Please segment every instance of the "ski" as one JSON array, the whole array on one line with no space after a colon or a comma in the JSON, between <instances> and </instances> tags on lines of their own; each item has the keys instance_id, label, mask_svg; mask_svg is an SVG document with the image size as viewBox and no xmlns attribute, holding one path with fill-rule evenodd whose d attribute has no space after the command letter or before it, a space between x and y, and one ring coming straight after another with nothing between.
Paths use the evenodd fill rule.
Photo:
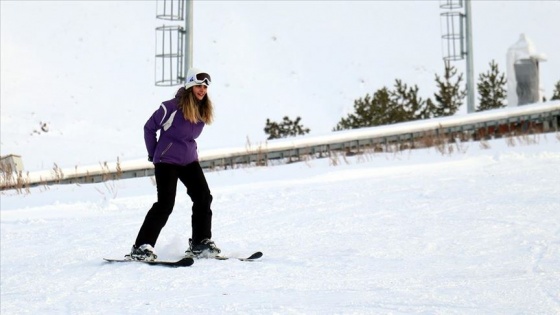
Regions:
<instances>
[{"instance_id":1,"label":"ski","mask_svg":"<svg viewBox=\"0 0 560 315\"><path fill-rule=\"evenodd\" d=\"M253 261L258 259L262 257L263 253L259 251L258 251L247 257L240 257L220 256L221 255L208 257L204 256L195 256L189 255L185 256L186 258L201 259L210 259L223 260L236 259L240 261Z\"/></svg>"},{"instance_id":2,"label":"ski","mask_svg":"<svg viewBox=\"0 0 560 315\"><path fill-rule=\"evenodd\" d=\"M191 266L194 262L193 258L185 257L180 260L176 261L165 261L161 260L149 261L144 261L128 259L112 259L104 258L104 260L111 263L116 262L131 262L142 263L152 265L162 266L173 267L186 267Z\"/></svg>"},{"instance_id":3,"label":"ski","mask_svg":"<svg viewBox=\"0 0 560 315\"><path fill-rule=\"evenodd\" d=\"M263 255L263 253L259 251L260 252L256 252L251 255L247 257L234 257L222 256L218 256L214 257L214 259L221 260L236 259L240 261L253 261L262 257Z\"/></svg>"}]
</instances>

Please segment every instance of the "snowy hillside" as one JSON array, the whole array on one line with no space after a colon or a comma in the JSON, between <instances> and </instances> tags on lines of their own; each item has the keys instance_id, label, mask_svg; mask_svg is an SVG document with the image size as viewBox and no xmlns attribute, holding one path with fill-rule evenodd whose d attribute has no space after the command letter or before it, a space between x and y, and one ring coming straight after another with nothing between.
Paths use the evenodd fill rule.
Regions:
<instances>
[{"instance_id":1,"label":"snowy hillside","mask_svg":"<svg viewBox=\"0 0 560 315\"><path fill-rule=\"evenodd\" d=\"M113 265L103 262L102 257L120 258L128 252L147 211L155 200L156 189L150 177L93 184L37 187L22 195L10 190L0 192L0 314L539 314L560 314L560 135L552 134L489 141L486 146L472 142L453 145L453 153L444 155L431 149L320 159L274 167L247 168L205 173L214 197L213 238L226 255L244 255L260 249L265 255L259 262L199 260L190 268L173 269L136 264ZM327 134L352 106L353 100L402 78L407 84L418 84L423 97L431 96L434 74L442 70L439 9L438 1L195 1L195 64L211 73L214 80L209 92L216 104L216 122L206 128L199 140L199 151L244 147L247 137L253 145L263 142L265 119L279 120L285 115L300 117L313 136ZM21 154L27 171L48 170L56 163L63 168L109 161L145 160L142 126L160 102L173 96L176 88L154 87L154 28L164 23L155 19L155 1L0 1L1 61L0 154ZM476 74L485 71L493 58L504 71L507 48L524 32L549 59L540 67L545 94L549 96L560 72L559 21L560 1L472 1ZM155 248L161 259L179 259L185 250L190 232L190 201L185 193L179 193L174 211Z\"/></svg>"},{"instance_id":2,"label":"snowy hillside","mask_svg":"<svg viewBox=\"0 0 560 315\"><path fill-rule=\"evenodd\" d=\"M253 144L266 140L263 130L267 117L278 122L285 115L302 117L302 123L315 135L327 134L353 105L353 101L384 86L391 86L398 77L408 84L418 84L421 96L430 97L435 88L434 75L443 71L440 1L194 1L194 64L212 73L214 82L209 92L216 104L216 122L201 135L199 146L201 150L244 146L248 138ZM30 171L49 169L56 163L61 167L96 164L103 161L128 160L146 157L141 126L162 101L173 97L176 88L161 88L154 85L155 27L170 22L156 21L156 3L152 1L0 1L1 30L1 153L22 155L25 168ZM504 72L507 50L524 33L534 42L537 50L547 55L549 60L541 65L542 84L549 99L554 85L560 78L560 47L557 18L560 7L559 1L472 1L473 19L475 76L489 69L488 63L494 58ZM464 73L464 62L455 64ZM47 125L48 132L41 131L42 123ZM85 141L90 145L80 146Z\"/></svg>"},{"instance_id":3,"label":"snowy hillside","mask_svg":"<svg viewBox=\"0 0 560 315\"><path fill-rule=\"evenodd\" d=\"M509 144L503 139L490 141L487 149L476 143L462 144L450 155L442 155L433 149L374 154L336 160L322 159L283 166L241 169L206 173L214 196L214 239L227 255L243 255L259 249L266 255L258 262L199 260L191 267L176 269L135 264L113 265L103 262L102 257L122 257L129 249L147 210L155 200L155 188L149 178L85 185L54 186L49 188L33 188L30 194L20 195L4 192L1 199L1 314L7 314L268 314L556 314L560 312L560 184L560 138L553 133L536 137L516 138ZM190 230L190 202L186 194L179 194L174 212L156 244L156 250L163 259L178 259L185 250Z\"/></svg>"}]
</instances>

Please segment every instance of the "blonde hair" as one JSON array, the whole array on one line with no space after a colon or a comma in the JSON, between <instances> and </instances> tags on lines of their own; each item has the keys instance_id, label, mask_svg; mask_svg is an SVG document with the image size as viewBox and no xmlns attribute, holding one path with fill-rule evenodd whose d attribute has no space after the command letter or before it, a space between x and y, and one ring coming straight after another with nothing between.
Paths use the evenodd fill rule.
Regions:
<instances>
[{"instance_id":1,"label":"blonde hair","mask_svg":"<svg viewBox=\"0 0 560 315\"><path fill-rule=\"evenodd\" d=\"M201 121L207 124L211 124L213 121L213 105L210 99L207 94L206 94L202 100L198 101L193 94L192 87L190 87L187 89L181 88L177 93L179 100L178 107L183 113L184 118L189 121L193 123L197 123Z\"/></svg>"}]
</instances>

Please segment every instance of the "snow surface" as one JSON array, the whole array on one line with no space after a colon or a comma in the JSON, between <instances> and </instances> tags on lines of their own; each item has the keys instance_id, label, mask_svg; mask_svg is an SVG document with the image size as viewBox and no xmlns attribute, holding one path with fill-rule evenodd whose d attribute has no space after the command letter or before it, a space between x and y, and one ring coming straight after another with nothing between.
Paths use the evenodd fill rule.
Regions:
<instances>
[{"instance_id":1,"label":"snow surface","mask_svg":"<svg viewBox=\"0 0 560 315\"><path fill-rule=\"evenodd\" d=\"M452 153L443 155L433 148L393 153L370 153L349 158L317 159L287 165L208 172L207 177L214 196L214 239L227 255L242 255L261 249L265 256L258 262L199 260L192 267L176 269L135 264L107 264L101 257L121 257L129 250L147 210L155 200L155 188L149 177L96 184L43 187L32 188L29 194L1 193L1 314L14 314L303 314L560 314L560 167L560 135L545 135L493 140L482 146L478 143L454 144ZM179 259L186 248L190 230L190 201L185 193L179 193L175 209L156 244L156 250L162 259Z\"/></svg>"},{"instance_id":2,"label":"snow surface","mask_svg":"<svg viewBox=\"0 0 560 315\"><path fill-rule=\"evenodd\" d=\"M0 314L224 314L351 314L560 314L560 167L560 141L557 133L538 136L489 141L489 149L474 143L452 145L453 153L443 155L434 149L389 153L370 153L349 158L317 159L282 166L251 168L206 173L214 198L214 239L227 255L246 255L260 249L266 255L259 262L201 260L190 268L172 269L135 264L113 265L102 262L103 257L122 257L130 248L144 216L156 197L151 177L86 185L38 187L18 196L14 191L0 192ZM433 94L435 73L442 73L439 2L404 1L195 1L195 65L208 70L215 80L210 92L216 104L216 122L205 130L198 144L201 152L245 146L247 137L253 146L263 142L265 118L302 117L302 123L313 130L311 136L326 135L352 106L354 100L402 78L407 84L418 84L425 98ZM21 154L27 171L90 165L105 161L145 159L142 126L150 114L177 89L154 87L155 28L164 22L155 20L155 1L0 1L1 45L1 154ZM550 95L559 72L558 1L472 1L476 75L494 58L504 72L507 48L524 32L549 59L540 66L546 95ZM190 202L186 194L178 194L176 207L155 248L162 259L179 259L186 248L190 230Z\"/></svg>"}]
</instances>

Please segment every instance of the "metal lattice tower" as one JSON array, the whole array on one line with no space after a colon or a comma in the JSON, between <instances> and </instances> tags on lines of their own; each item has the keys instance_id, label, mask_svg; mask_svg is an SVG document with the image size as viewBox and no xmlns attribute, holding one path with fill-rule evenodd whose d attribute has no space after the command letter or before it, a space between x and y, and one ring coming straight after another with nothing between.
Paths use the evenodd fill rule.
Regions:
<instances>
[{"instance_id":1,"label":"metal lattice tower","mask_svg":"<svg viewBox=\"0 0 560 315\"><path fill-rule=\"evenodd\" d=\"M178 85L184 83L186 74L188 70L192 65L192 28L192 11L192 0L157 0L156 18L169 21L185 21L185 25L164 25L156 28L156 47L155 84L158 86L169 86Z\"/></svg>"},{"instance_id":2,"label":"metal lattice tower","mask_svg":"<svg viewBox=\"0 0 560 315\"><path fill-rule=\"evenodd\" d=\"M471 0L440 0L440 6L445 12L441 13L442 23L444 26L442 38L443 40L443 60L455 61L464 59L466 56L466 67L467 73L466 77L467 83L466 87L467 93L467 113L471 113L475 112L475 91L473 65L472 31L471 14ZM464 9L462 13L460 9Z\"/></svg>"}]
</instances>

